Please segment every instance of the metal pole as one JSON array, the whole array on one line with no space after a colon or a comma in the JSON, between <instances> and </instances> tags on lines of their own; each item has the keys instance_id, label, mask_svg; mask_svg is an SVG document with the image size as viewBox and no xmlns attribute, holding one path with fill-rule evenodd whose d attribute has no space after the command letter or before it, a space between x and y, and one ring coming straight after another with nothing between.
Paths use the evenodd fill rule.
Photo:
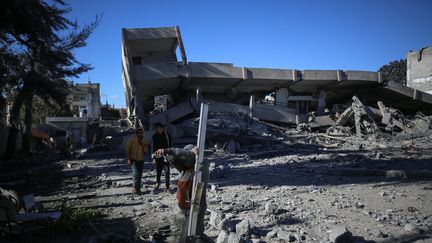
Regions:
<instances>
[{"instance_id":1,"label":"metal pole","mask_svg":"<svg viewBox=\"0 0 432 243\"><path fill-rule=\"evenodd\" d=\"M196 157L195 169L194 172L193 187L191 203L189 219L188 236L191 237L196 237L199 217L199 213L201 205L201 197L205 189L205 183L203 180L203 171L208 171L204 167L209 165L207 163L203 163L204 150L205 146L206 131L208 114L208 104L201 103L201 108L199 124L198 137L197 146L198 150L198 154Z\"/></svg>"}]
</instances>

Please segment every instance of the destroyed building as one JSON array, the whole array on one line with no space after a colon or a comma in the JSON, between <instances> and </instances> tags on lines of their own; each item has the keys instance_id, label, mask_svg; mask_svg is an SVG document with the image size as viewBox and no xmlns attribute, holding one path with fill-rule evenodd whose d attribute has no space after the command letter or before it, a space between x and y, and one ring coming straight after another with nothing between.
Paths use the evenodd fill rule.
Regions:
<instances>
[{"instance_id":1,"label":"destroyed building","mask_svg":"<svg viewBox=\"0 0 432 243\"><path fill-rule=\"evenodd\" d=\"M179 27L168 27L166 28L154 28L122 29L122 73L129 118L135 123L139 122L147 127L155 122L170 124L196 111L200 101L210 103L210 112L239 112L261 120L281 124L295 125L308 122L308 115L314 114L316 120L330 112L341 113L347 108L343 104L352 103L351 98L355 95L363 104L377 107L377 102L381 101L387 106L402 110L406 114L413 114L418 111L428 114L432 111L432 95L420 90L394 82L384 82L380 72L343 70L304 70L237 67L230 63L188 62ZM165 109L154 112L161 94L169 97ZM274 97L264 98L272 92ZM180 60L176 56L180 52Z\"/></svg>"},{"instance_id":2,"label":"destroyed building","mask_svg":"<svg viewBox=\"0 0 432 243\"><path fill-rule=\"evenodd\" d=\"M428 48L423 48L417 51L410 51L407 55L407 86L416 89L432 94L432 47L426 47Z\"/></svg>"}]
</instances>

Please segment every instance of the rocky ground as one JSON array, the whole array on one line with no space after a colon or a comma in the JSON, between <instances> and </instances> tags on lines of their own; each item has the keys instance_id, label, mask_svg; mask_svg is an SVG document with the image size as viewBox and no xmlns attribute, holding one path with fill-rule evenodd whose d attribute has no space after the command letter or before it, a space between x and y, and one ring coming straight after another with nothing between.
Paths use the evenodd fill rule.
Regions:
<instances>
[{"instance_id":1,"label":"rocky ground","mask_svg":"<svg viewBox=\"0 0 432 243\"><path fill-rule=\"evenodd\" d=\"M356 146L340 146L332 144L311 143L312 137L306 137L307 143L302 143L302 138L279 151L256 151L240 154L230 154L218 150L206 151L206 160L210 163L211 175L208 190L208 213L206 217L206 234L217 242L239 242L243 240L256 242L432 242L432 183L431 179L432 155L428 141L419 140L409 145L377 146L373 149L360 149ZM175 242L182 222L182 217L176 203L175 193L176 173L172 168L172 192L166 192L163 187L154 191L155 173L153 162L145 162L143 183L143 195L130 195L131 179L130 170L121 153L100 152L87 154L78 159L61 161L54 167L31 174L33 188L27 184L27 192L33 192L49 211L64 203L70 207L79 207L96 210L103 213L105 217L84 222L81 230L73 232L60 232L55 238L60 242L161 242Z\"/></svg>"}]
</instances>

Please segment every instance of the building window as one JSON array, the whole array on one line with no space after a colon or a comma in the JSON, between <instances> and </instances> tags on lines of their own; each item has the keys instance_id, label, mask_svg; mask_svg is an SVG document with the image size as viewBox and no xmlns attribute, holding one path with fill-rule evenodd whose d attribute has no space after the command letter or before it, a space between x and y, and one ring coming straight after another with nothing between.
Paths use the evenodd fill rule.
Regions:
<instances>
[{"instance_id":1,"label":"building window","mask_svg":"<svg viewBox=\"0 0 432 243\"><path fill-rule=\"evenodd\" d=\"M133 56L132 59L132 64L134 65L138 65L142 64L141 61L141 56Z\"/></svg>"}]
</instances>

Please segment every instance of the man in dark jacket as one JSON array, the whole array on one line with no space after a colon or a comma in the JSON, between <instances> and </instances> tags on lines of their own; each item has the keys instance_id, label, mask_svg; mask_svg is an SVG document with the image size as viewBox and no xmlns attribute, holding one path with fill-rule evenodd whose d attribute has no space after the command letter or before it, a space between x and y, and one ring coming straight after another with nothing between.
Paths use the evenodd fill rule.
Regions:
<instances>
[{"instance_id":1,"label":"man in dark jacket","mask_svg":"<svg viewBox=\"0 0 432 243\"><path fill-rule=\"evenodd\" d=\"M153 153L160 149L167 149L171 147L172 146L171 139L167 132L164 130L164 126L160 123L156 123L154 126L155 133L152 138L153 146ZM161 177L163 169L165 172L165 176L166 190L169 191L170 185L170 168L168 163L162 159L160 158L154 158L154 160L153 160L156 165L156 182L155 189L159 189L160 185Z\"/></svg>"}]
</instances>

